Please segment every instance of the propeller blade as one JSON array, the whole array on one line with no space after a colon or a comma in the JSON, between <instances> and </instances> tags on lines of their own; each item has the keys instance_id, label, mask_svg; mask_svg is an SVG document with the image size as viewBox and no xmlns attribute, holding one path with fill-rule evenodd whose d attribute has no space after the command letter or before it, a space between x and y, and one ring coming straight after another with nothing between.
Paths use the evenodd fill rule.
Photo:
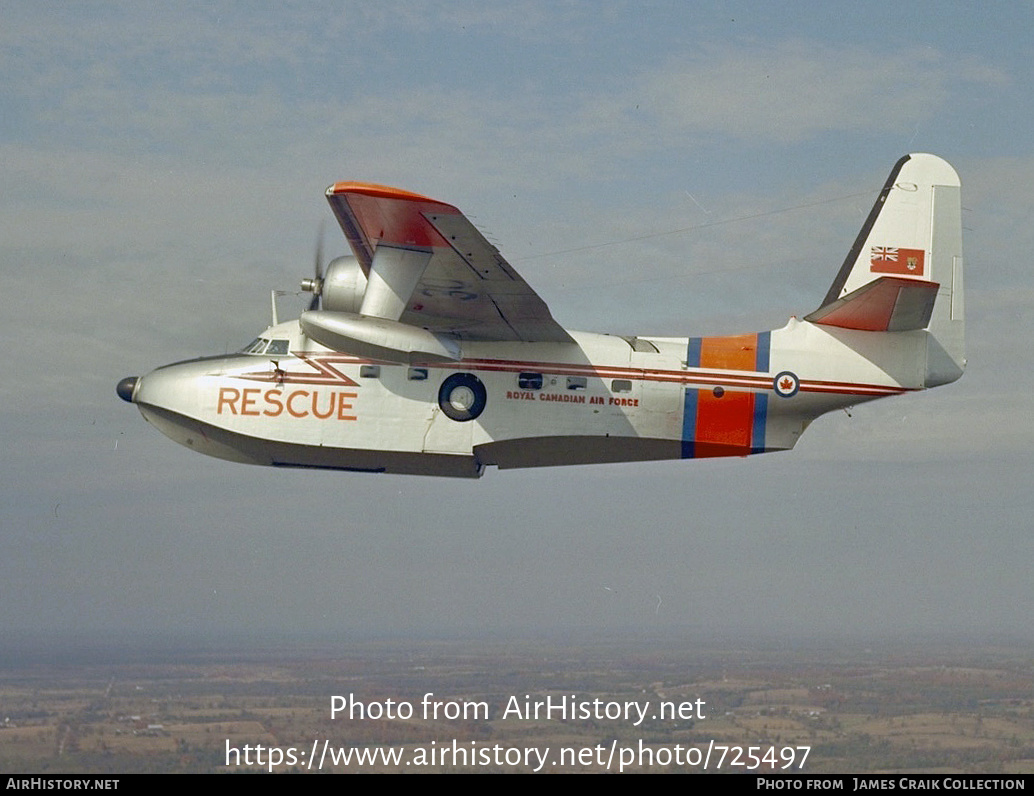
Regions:
<instances>
[{"instance_id":1,"label":"propeller blade","mask_svg":"<svg viewBox=\"0 0 1034 796\"><path fill-rule=\"evenodd\" d=\"M325 225L325 218L320 223L316 245L314 261L314 278L310 284L310 280L303 280L302 286L303 290L310 290L314 294L308 305L308 310L313 311L320 308L323 279L323 256Z\"/></svg>"},{"instance_id":2,"label":"propeller blade","mask_svg":"<svg viewBox=\"0 0 1034 796\"><path fill-rule=\"evenodd\" d=\"M314 268L315 276L318 283L322 281L323 273L323 253L326 221L324 218L320 223L318 234Z\"/></svg>"}]
</instances>

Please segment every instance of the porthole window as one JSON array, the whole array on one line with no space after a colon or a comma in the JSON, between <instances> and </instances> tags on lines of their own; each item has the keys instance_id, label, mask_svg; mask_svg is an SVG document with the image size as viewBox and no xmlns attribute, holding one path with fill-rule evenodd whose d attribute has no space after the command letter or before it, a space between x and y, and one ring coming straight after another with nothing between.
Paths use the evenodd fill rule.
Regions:
<instances>
[{"instance_id":1,"label":"porthole window","mask_svg":"<svg viewBox=\"0 0 1034 796\"><path fill-rule=\"evenodd\" d=\"M484 411L487 401L487 394L484 385L475 375L468 373L451 374L443 383L439 391L439 406L446 415L453 420L460 422L470 421L478 417Z\"/></svg>"}]
</instances>

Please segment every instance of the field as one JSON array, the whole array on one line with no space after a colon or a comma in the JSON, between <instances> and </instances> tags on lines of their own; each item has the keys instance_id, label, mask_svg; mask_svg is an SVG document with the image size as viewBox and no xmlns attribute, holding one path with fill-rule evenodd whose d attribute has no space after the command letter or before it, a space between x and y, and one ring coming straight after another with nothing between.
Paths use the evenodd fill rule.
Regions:
<instances>
[{"instance_id":1,"label":"field","mask_svg":"<svg viewBox=\"0 0 1034 796\"><path fill-rule=\"evenodd\" d=\"M604 640L376 641L282 645L209 645L151 650L95 644L85 652L62 650L0 660L0 771L20 773L85 773L277 771L616 771L623 750L631 750L624 771L701 771L703 755L711 749L707 770L727 773L782 770L812 773L1034 773L1034 651L1018 644L853 643L681 644L655 639L621 638ZM745 749L737 764L734 749L717 765L717 751L727 746ZM344 762L341 753L363 749L369 758ZM395 749L399 759L372 756L376 749Z\"/></svg>"}]
</instances>

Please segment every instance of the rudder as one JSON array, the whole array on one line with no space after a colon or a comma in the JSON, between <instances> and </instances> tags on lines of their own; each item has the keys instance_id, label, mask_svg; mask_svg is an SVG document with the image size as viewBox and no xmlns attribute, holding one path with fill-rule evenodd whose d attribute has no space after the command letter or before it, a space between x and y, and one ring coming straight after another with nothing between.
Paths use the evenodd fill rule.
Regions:
<instances>
[{"instance_id":1,"label":"rudder","mask_svg":"<svg viewBox=\"0 0 1034 796\"><path fill-rule=\"evenodd\" d=\"M807 320L820 324L875 331L906 331L925 327L928 331L926 359L926 388L956 380L965 367L963 302L960 180L954 169L944 160L931 154L913 154L903 157L895 165L822 304Z\"/></svg>"}]
</instances>

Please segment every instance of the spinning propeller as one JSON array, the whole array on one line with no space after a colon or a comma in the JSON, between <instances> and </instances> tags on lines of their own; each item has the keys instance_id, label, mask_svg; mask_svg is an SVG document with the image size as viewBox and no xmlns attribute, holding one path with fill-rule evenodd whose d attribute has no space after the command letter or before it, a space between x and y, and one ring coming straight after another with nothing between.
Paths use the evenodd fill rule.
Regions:
<instances>
[{"instance_id":1,"label":"spinning propeller","mask_svg":"<svg viewBox=\"0 0 1034 796\"><path fill-rule=\"evenodd\" d=\"M307 309L312 311L320 308L322 291L324 282L323 249L325 221L321 221L316 246L314 262L314 279L303 279L301 283L301 291L313 293Z\"/></svg>"}]
</instances>

